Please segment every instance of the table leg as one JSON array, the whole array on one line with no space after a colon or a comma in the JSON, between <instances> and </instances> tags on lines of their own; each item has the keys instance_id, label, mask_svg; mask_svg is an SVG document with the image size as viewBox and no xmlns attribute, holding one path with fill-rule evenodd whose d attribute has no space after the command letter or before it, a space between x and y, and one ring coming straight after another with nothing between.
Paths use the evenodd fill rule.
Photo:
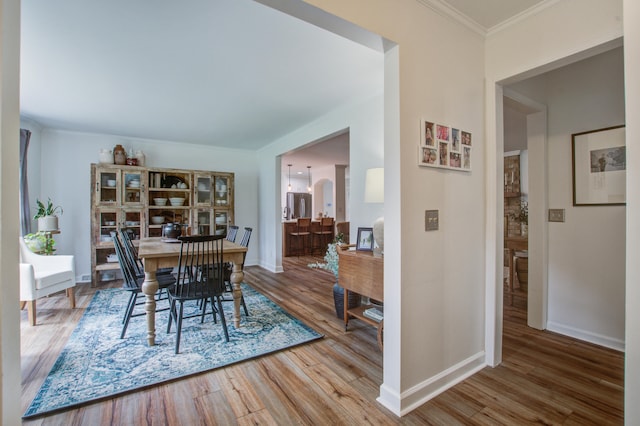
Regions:
<instances>
[{"instance_id":1,"label":"table leg","mask_svg":"<svg viewBox=\"0 0 640 426\"><path fill-rule=\"evenodd\" d=\"M508 256L509 274L508 281L509 301L509 305L512 306L513 304L514 282L515 269L513 260L514 254L514 250L510 248L508 250Z\"/></svg>"},{"instance_id":2,"label":"table leg","mask_svg":"<svg viewBox=\"0 0 640 426\"><path fill-rule=\"evenodd\" d=\"M233 262L233 271L231 275L231 283L233 288L234 310L234 315L233 320L235 329L240 327L240 313L242 294L241 285L244 275L242 270L243 266L242 263Z\"/></svg>"},{"instance_id":3,"label":"table leg","mask_svg":"<svg viewBox=\"0 0 640 426\"><path fill-rule=\"evenodd\" d=\"M158 282L156 278L157 262L151 259L145 259L144 263L145 271L145 278L141 288L146 297L145 307L147 322L147 329L148 333L147 335L148 345L151 346L155 345L155 322L156 304L155 295L159 288Z\"/></svg>"}]
</instances>

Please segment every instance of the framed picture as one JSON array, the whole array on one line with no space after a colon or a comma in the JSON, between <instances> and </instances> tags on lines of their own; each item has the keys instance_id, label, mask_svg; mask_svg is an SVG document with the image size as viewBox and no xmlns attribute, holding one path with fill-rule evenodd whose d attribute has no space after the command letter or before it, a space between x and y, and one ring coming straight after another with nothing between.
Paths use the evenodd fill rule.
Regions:
<instances>
[{"instance_id":1,"label":"framed picture","mask_svg":"<svg viewBox=\"0 0 640 426\"><path fill-rule=\"evenodd\" d=\"M573 206L618 205L624 205L626 201L626 161L625 126L622 125L572 134Z\"/></svg>"},{"instance_id":2,"label":"framed picture","mask_svg":"<svg viewBox=\"0 0 640 426\"><path fill-rule=\"evenodd\" d=\"M373 228L367 228L359 227L357 233L357 237L356 250L361 251L373 251L374 240L373 233Z\"/></svg>"},{"instance_id":3,"label":"framed picture","mask_svg":"<svg viewBox=\"0 0 640 426\"><path fill-rule=\"evenodd\" d=\"M471 171L471 133L462 130L458 127L452 127L423 119L420 122L420 141L418 145L418 165L422 167L430 167L469 172Z\"/></svg>"}]
</instances>

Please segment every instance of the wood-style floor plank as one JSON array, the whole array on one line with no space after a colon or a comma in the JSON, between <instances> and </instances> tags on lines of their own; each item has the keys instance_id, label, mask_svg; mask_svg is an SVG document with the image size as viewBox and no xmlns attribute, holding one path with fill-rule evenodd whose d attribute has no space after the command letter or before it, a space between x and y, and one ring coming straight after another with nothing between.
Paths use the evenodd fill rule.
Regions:
<instances>
[{"instance_id":1,"label":"wood-style floor plank","mask_svg":"<svg viewBox=\"0 0 640 426\"><path fill-rule=\"evenodd\" d=\"M520 297L514 299L514 305L505 307L503 343L503 363L495 368L487 368L436 397L400 419L376 402L382 380L382 353L378 350L375 329L357 320L350 322L349 331L345 333L343 322L335 316L332 293L333 275L325 271L307 268L307 264L322 259L318 257L285 258L284 273L274 274L257 267L246 267L244 280L289 312L325 336L321 340L216 370L81 407L25 421L24 425L170 425L174 424L267 425L367 424L400 425L517 425L531 423L561 425L623 425L624 358L622 353L558 335L529 328L526 324L526 300ZM26 408L36 393L97 289L81 284L76 291L77 309L70 309L67 300L62 293L38 301L38 326L28 326L26 310L22 312L21 332L22 368L22 409ZM98 288L119 286L116 281Z\"/></svg>"}]
</instances>

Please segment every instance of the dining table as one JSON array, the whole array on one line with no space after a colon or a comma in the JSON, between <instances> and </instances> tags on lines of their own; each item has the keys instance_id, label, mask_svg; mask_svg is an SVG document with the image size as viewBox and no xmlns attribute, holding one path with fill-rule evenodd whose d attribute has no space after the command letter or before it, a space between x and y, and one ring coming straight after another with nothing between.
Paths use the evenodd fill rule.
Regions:
<instances>
[{"instance_id":1,"label":"dining table","mask_svg":"<svg viewBox=\"0 0 640 426\"><path fill-rule=\"evenodd\" d=\"M146 297L145 302L145 307L147 322L147 341L150 346L155 345L155 330L156 296L159 286L156 276L156 272L160 268L173 267L177 266L181 250L180 240L174 239L166 239L159 237L150 237L139 240L138 255L143 261L145 275L142 290ZM234 305L233 324L236 328L240 328L240 311L242 296L241 283L244 277L243 270L244 258L248 248L225 239L223 243L223 261L233 264L232 273L230 279L232 284Z\"/></svg>"}]
</instances>

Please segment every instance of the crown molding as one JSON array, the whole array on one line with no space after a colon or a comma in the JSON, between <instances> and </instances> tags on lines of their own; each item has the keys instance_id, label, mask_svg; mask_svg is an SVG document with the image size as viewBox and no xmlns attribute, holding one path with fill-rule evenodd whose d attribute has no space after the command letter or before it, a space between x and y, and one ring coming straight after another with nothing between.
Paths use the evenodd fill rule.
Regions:
<instances>
[{"instance_id":1,"label":"crown molding","mask_svg":"<svg viewBox=\"0 0 640 426\"><path fill-rule=\"evenodd\" d=\"M550 7L561 1L562 0L545 0L521 12L498 24L486 30L486 35L490 35L499 32L541 12L541 11Z\"/></svg>"},{"instance_id":2,"label":"crown molding","mask_svg":"<svg viewBox=\"0 0 640 426\"><path fill-rule=\"evenodd\" d=\"M562 0L545 0L525 10L490 28L486 28L457 9L446 2L446 0L417 0L415 1L427 7L441 15L452 19L468 28L474 32L484 37L503 30L539 13L543 10L552 6Z\"/></svg>"},{"instance_id":3,"label":"crown molding","mask_svg":"<svg viewBox=\"0 0 640 426\"><path fill-rule=\"evenodd\" d=\"M479 35L485 37L487 34L487 29L478 23L444 1L442 0L417 0L415 1L429 8L440 15L450 18L468 28Z\"/></svg>"}]
</instances>

